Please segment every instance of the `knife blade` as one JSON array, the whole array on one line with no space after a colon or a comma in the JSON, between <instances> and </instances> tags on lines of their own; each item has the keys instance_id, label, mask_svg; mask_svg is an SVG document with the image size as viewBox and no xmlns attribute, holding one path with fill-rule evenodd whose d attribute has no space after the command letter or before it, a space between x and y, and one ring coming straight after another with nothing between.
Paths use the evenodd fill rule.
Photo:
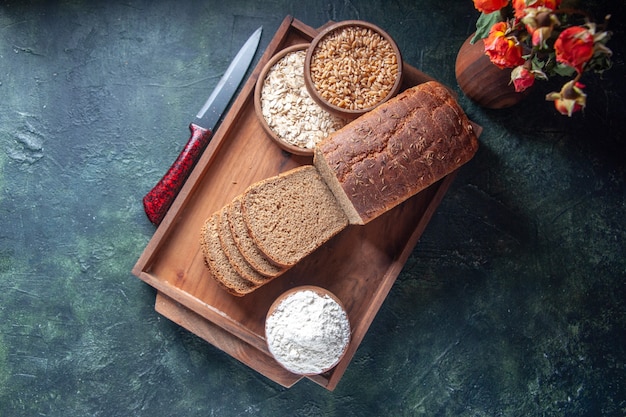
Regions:
<instances>
[{"instance_id":1,"label":"knife blade","mask_svg":"<svg viewBox=\"0 0 626 417\"><path fill-rule=\"evenodd\" d=\"M253 59L259 44L263 27L259 27L249 38L239 51L223 75L205 103L189 126L190 136L177 158L157 184L144 196L143 201L144 209L148 218L153 224L158 226L161 222L208 144L223 113L227 107L244 77Z\"/></svg>"}]
</instances>

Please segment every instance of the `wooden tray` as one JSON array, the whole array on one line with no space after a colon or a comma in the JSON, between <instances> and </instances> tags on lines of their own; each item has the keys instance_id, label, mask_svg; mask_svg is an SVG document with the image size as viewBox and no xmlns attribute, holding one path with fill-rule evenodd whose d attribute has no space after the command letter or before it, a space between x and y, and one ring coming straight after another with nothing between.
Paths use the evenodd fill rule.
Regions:
<instances>
[{"instance_id":1,"label":"wooden tray","mask_svg":"<svg viewBox=\"0 0 626 417\"><path fill-rule=\"evenodd\" d=\"M319 32L288 15L279 28L188 180L131 272L157 290L155 310L279 384L289 388L303 377L284 370L270 355L264 336L264 318L271 304L281 293L296 285L311 284L327 288L339 297L346 308L352 328L352 337L347 353L339 364L325 374L307 377L330 390L334 389L345 371L395 280L453 179L455 172L374 221L364 226L350 226L285 274L245 297L232 297L217 285L205 266L199 244L200 230L206 218L229 202L253 183L304 164L312 164L312 158L288 154L277 147L265 133L254 112L253 95L254 85L264 64L278 51L290 45L309 41ZM404 89L432 79L414 68L405 65Z\"/></svg>"}]
</instances>

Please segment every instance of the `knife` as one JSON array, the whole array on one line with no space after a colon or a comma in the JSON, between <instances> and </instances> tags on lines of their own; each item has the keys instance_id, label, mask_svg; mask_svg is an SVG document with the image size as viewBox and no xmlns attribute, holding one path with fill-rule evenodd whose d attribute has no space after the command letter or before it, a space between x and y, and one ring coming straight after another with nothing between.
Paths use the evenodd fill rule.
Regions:
<instances>
[{"instance_id":1,"label":"knife","mask_svg":"<svg viewBox=\"0 0 626 417\"><path fill-rule=\"evenodd\" d=\"M250 37L239 51L231 63L193 122L189 124L190 136L186 144L174 162L162 178L143 198L144 209L149 220L155 225L159 225L209 142L220 118L244 77L252 61L260 41L262 27L259 27Z\"/></svg>"}]
</instances>

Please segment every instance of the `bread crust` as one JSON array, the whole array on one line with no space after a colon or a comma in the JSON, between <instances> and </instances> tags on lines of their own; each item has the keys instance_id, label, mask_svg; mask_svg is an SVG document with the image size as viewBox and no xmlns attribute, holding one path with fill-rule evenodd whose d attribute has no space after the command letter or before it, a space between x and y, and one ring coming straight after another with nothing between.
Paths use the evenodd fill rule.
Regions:
<instances>
[{"instance_id":1,"label":"bread crust","mask_svg":"<svg viewBox=\"0 0 626 417\"><path fill-rule=\"evenodd\" d=\"M245 279L255 284L263 284L267 282L269 278L261 274L251 266L243 256L236 245L229 225L228 212L229 206L225 206L220 210L218 218L219 220L218 229L219 239L222 249L230 263L238 274Z\"/></svg>"},{"instance_id":2,"label":"bread crust","mask_svg":"<svg viewBox=\"0 0 626 417\"><path fill-rule=\"evenodd\" d=\"M366 224L452 172L471 159L478 148L478 140L469 120L448 89L439 83L432 81L410 88L389 101L330 135L315 148L314 163L342 206L351 224Z\"/></svg>"},{"instance_id":3,"label":"bread crust","mask_svg":"<svg viewBox=\"0 0 626 417\"><path fill-rule=\"evenodd\" d=\"M259 286L245 279L236 271L223 251L221 245L219 238L219 212L215 212L210 218L205 221L201 231L201 238L200 243L206 265L217 282L223 288L232 295L238 296L242 296L251 292Z\"/></svg>"},{"instance_id":4,"label":"bread crust","mask_svg":"<svg viewBox=\"0 0 626 417\"><path fill-rule=\"evenodd\" d=\"M230 229L236 245L239 251L250 265L261 274L269 278L273 278L278 276L285 272L285 268L276 265L271 262L265 256L258 248L250 236L244 222L243 215L241 211L241 195L237 195L228 206L228 217Z\"/></svg>"}]
</instances>

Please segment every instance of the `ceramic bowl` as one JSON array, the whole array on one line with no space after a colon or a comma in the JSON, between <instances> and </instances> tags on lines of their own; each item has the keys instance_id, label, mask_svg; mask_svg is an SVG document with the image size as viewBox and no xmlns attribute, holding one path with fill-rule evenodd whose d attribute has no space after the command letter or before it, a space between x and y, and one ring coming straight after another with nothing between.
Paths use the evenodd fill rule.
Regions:
<instances>
[{"instance_id":1,"label":"ceramic bowl","mask_svg":"<svg viewBox=\"0 0 626 417\"><path fill-rule=\"evenodd\" d=\"M330 291L319 286L303 285L291 289L283 293L275 300L267 312L265 328L266 338L270 352L279 364L292 373L304 375L314 375L324 373L336 366L343 357L349 345L351 331L348 317L345 308L340 300ZM319 358L320 362L314 362L316 349L312 348L311 343L319 343L320 340L324 342L325 351L329 354L324 358ZM317 311L291 323L283 320L303 314L306 308ZM316 317L322 319L332 317L336 318L327 322L311 322L304 325L307 319ZM293 356L293 351L285 352L284 345L290 346L305 357L301 358ZM316 300L317 307L312 307L312 300ZM308 363L300 363L304 359Z\"/></svg>"},{"instance_id":2,"label":"ceramic bowl","mask_svg":"<svg viewBox=\"0 0 626 417\"><path fill-rule=\"evenodd\" d=\"M319 33L312 41L307 52L304 68L305 85L314 100L322 107L333 114L345 119L352 120L373 109L397 94L401 88L402 74L402 57L397 45L390 35L374 24L357 20L347 20L330 25Z\"/></svg>"}]
</instances>

